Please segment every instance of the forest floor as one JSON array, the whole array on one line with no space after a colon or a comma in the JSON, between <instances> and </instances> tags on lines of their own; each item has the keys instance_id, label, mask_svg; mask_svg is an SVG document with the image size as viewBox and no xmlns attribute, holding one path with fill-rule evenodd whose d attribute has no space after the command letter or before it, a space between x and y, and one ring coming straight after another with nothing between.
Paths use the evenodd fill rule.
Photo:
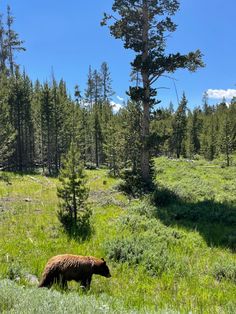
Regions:
<instances>
[{"instance_id":1,"label":"forest floor","mask_svg":"<svg viewBox=\"0 0 236 314\"><path fill-rule=\"evenodd\" d=\"M39 175L24 175L8 173L0 177L0 313L179 313L236 313L236 167L223 168L220 162L209 163L204 161L171 160L166 158L159 158L155 160L156 176L156 189L151 203L148 195L138 199L131 199L117 190L119 180L109 177L105 169L87 171L90 190L89 200L92 211L92 233L85 241L69 237L64 231L57 218L58 204L56 188L59 183L56 178L49 178ZM90 291L85 293L75 282L71 282L66 292L55 286L50 290L37 288L37 283L47 261L51 256L65 253L105 257L113 276L109 279L94 275Z\"/></svg>"}]
</instances>

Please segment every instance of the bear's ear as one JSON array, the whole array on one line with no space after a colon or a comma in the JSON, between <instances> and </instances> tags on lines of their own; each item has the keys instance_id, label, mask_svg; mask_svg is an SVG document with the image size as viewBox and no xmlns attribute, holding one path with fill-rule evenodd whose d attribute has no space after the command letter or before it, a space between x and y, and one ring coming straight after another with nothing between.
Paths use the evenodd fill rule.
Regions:
<instances>
[{"instance_id":1,"label":"bear's ear","mask_svg":"<svg viewBox=\"0 0 236 314\"><path fill-rule=\"evenodd\" d=\"M101 259L104 263L105 264L106 264L106 260L105 262L104 258L101 258Z\"/></svg>"}]
</instances>

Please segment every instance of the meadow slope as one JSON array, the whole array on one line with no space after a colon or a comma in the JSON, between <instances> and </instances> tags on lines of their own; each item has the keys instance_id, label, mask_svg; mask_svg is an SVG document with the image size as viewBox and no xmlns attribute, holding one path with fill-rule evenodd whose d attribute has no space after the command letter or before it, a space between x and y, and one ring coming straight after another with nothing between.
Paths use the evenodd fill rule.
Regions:
<instances>
[{"instance_id":1,"label":"meadow slope","mask_svg":"<svg viewBox=\"0 0 236 314\"><path fill-rule=\"evenodd\" d=\"M223 168L217 163L209 163L202 161L190 162L159 158L155 160L157 189L150 203L148 196L141 199L130 199L117 190L118 179L108 178L106 170L88 170L88 184L90 188L90 205L93 211L92 222L93 231L90 237L84 241L69 237L63 230L57 218L58 201L55 190L59 180L37 175L1 174L0 187L0 313L9 313L165 313L236 313L236 259L235 255L236 243L236 193L236 167ZM54 287L50 290L37 288L37 280L40 276L47 260L52 256L60 253L67 253L105 257L113 275L111 279L94 276L90 292L84 293L76 283L70 283L68 291L61 291L59 287Z\"/></svg>"}]
</instances>

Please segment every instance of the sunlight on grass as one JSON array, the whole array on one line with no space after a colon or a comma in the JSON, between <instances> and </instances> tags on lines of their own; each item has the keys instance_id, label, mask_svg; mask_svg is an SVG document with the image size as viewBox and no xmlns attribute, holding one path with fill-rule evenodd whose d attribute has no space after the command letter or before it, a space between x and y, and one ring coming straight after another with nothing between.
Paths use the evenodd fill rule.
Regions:
<instances>
[{"instance_id":1,"label":"sunlight on grass","mask_svg":"<svg viewBox=\"0 0 236 314\"><path fill-rule=\"evenodd\" d=\"M159 158L156 162L157 176L157 185L161 185L176 193L180 199L161 207L154 207L144 200L129 200L114 188L119 180L108 177L106 169L87 171L90 190L90 205L92 209L92 236L84 242L68 238L57 218L58 202L56 192L57 180L37 175L27 175L9 174L10 183L0 181L0 311L15 313L26 307L30 309L28 313L48 313L53 312L64 313L70 305L71 312L82 311L86 313L179 313L234 313L236 309L236 296L235 292L236 264L235 254L228 248L223 240L218 246L215 240L221 233L233 236L234 221L233 210L228 224L225 216L220 216L221 222L216 221L217 216L214 211L214 224L200 219L201 210L219 203L200 203L206 199L216 202L235 201L236 173L236 169L207 168L208 163L200 161L190 163ZM108 279L97 276L93 278L90 292L85 295L74 281L69 286L69 291L63 292L54 287L50 290L34 289L35 283L31 284L27 279L27 273L40 278L44 265L50 257L62 253L69 253L83 255L91 255L105 258L111 270L112 278ZM133 259L132 250L139 252L141 258L138 263ZM119 248L119 239L123 241L123 246ZM121 252L123 260L118 260ZM224 207L217 208L223 211ZM160 268L162 262L164 269Z\"/></svg>"}]
</instances>

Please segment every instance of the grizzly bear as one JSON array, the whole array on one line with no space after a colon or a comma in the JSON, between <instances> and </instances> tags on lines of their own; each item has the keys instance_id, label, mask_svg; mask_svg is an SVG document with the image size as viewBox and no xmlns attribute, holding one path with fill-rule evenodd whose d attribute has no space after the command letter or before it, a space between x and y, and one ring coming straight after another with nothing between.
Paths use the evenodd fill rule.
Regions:
<instances>
[{"instance_id":1,"label":"grizzly bear","mask_svg":"<svg viewBox=\"0 0 236 314\"><path fill-rule=\"evenodd\" d=\"M111 275L109 269L104 259L101 259L90 256L81 256L75 255L66 254L62 255L58 255L53 257L48 261L46 265L40 282L38 287L46 287L50 288L53 283L57 283L63 288L67 288L67 281L74 280L81 283L84 288L89 289L93 274L97 274L108 278L112 276Z\"/></svg>"}]
</instances>

